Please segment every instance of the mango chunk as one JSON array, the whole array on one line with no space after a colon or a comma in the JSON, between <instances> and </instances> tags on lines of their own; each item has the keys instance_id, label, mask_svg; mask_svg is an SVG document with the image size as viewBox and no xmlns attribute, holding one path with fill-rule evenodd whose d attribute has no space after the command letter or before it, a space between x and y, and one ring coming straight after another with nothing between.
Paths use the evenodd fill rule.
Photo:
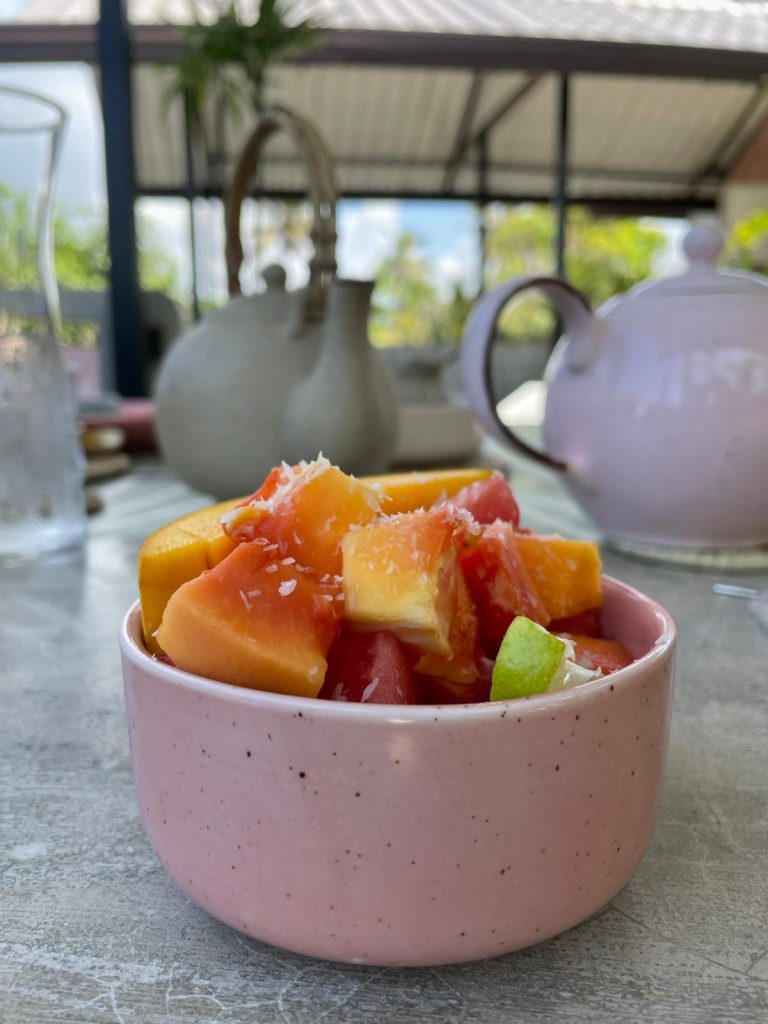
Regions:
<instances>
[{"instance_id":1,"label":"mango chunk","mask_svg":"<svg viewBox=\"0 0 768 1024\"><path fill-rule=\"evenodd\" d=\"M436 655L447 656L451 654L450 631L458 602L457 583L459 572L457 567L458 547L456 522L450 510L438 508L383 518L372 525L348 532L342 540L344 593L346 618L360 628L391 630L404 642Z\"/></svg>"},{"instance_id":2,"label":"mango chunk","mask_svg":"<svg viewBox=\"0 0 768 1024\"><path fill-rule=\"evenodd\" d=\"M155 532L145 540L139 552L138 565L139 588L145 644L152 654L161 654L162 650L154 635L159 626L168 600L178 587L216 565L234 549L236 543L226 535L220 522L221 515L230 510L235 503L228 501L209 507L176 520Z\"/></svg>"},{"instance_id":3,"label":"mango chunk","mask_svg":"<svg viewBox=\"0 0 768 1024\"><path fill-rule=\"evenodd\" d=\"M222 682L287 694L315 697L323 684L327 666L326 657L337 628L343 605L337 581L324 580L289 557L282 560L255 543L243 543L215 568L180 586L168 601L158 633L159 644L179 668Z\"/></svg>"},{"instance_id":4,"label":"mango chunk","mask_svg":"<svg viewBox=\"0 0 768 1024\"><path fill-rule=\"evenodd\" d=\"M550 619L557 619L567 617L602 604L601 560L598 546L594 542L551 536L518 534L515 538L518 551L533 582Z\"/></svg>"},{"instance_id":5,"label":"mango chunk","mask_svg":"<svg viewBox=\"0 0 768 1024\"><path fill-rule=\"evenodd\" d=\"M477 680L479 673L480 655L477 611L458 563L454 563L455 579L448 581L452 596L455 587L455 608L452 614L449 627L449 638L450 654L446 656L432 653L423 653L416 665L417 672L426 676L432 676L456 685L455 692L459 700L461 695L461 687L468 687Z\"/></svg>"},{"instance_id":6,"label":"mango chunk","mask_svg":"<svg viewBox=\"0 0 768 1024\"><path fill-rule=\"evenodd\" d=\"M464 469L450 469L421 472L408 472L361 478L361 482L371 485L385 497L382 510L386 515L412 511L422 508L428 508L441 499L453 496L465 487L491 476L493 470L482 468L468 468Z\"/></svg>"}]
</instances>

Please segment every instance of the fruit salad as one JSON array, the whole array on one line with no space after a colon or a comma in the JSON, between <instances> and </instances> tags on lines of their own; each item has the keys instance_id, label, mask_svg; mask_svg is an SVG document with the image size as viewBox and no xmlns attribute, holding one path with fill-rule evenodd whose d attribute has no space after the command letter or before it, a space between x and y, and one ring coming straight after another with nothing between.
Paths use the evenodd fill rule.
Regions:
<instances>
[{"instance_id":1,"label":"fruit salad","mask_svg":"<svg viewBox=\"0 0 768 1024\"><path fill-rule=\"evenodd\" d=\"M601 635L601 561L595 543L536 533L521 526L516 498L502 474L480 469L403 474L360 479L347 475L322 456L313 462L273 468L257 492L242 500L223 503L174 522L146 539L139 556L139 582L145 642L149 652L184 670L224 683L311 698L362 703L399 704L469 703L520 698L573 686L626 666L633 658L618 641Z\"/></svg>"}]
</instances>

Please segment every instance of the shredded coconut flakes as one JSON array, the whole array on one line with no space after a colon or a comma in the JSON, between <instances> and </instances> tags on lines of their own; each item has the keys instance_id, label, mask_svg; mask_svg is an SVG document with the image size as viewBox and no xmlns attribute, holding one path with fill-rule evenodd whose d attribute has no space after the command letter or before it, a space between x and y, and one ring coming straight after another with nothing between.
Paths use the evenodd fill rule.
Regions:
<instances>
[{"instance_id":1,"label":"shredded coconut flakes","mask_svg":"<svg viewBox=\"0 0 768 1024\"><path fill-rule=\"evenodd\" d=\"M378 686L380 681L380 677L374 677L373 679L364 689L361 696L361 703L368 701L375 691Z\"/></svg>"}]
</instances>

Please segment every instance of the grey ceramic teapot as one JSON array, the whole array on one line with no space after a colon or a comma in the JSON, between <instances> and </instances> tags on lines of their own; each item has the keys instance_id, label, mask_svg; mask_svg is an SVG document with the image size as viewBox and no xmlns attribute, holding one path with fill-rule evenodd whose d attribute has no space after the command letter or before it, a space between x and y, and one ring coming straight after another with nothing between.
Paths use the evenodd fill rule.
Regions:
<instances>
[{"instance_id":1,"label":"grey ceramic teapot","mask_svg":"<svg viewBox=\"0 0 768 1024\"><path fill-rule=\"evenodd\" d=\"M246 145L235 172L226 207L226 256L230 296L228 304L206 316L174 344L161 368L156 385L156 429L163 454L175 472L191 486L221 499L251 492L282 457L281 416L289 391L310 373L317 360L326 294L335 269L335 215L336 193L331 159L312 124L283 108L274 107L263 118ZM267 267L263 274L267 289L261 294L241 295L239 277L244 252L239 235L242 204L265 141L279 129L288 131L307 165L314 216L313 239L315 247L307 289L296 292L285 291L285 271L279 266Z\"/></svg>"}]
</instances>

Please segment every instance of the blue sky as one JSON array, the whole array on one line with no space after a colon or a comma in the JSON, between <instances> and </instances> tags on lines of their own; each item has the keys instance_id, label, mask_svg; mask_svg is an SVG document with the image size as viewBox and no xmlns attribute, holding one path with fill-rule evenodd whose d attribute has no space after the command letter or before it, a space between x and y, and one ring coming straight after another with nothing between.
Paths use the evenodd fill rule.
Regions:
<instances>
[{"instance_id":1,"label":"blue sky","mask_svg":"<svg viewBox=\"0 0 768 1024\"><path fill-rule=\"evenodd\" d=\"M0 20L11 22L20 15L30 6L31 0L0 0Z\"/></svg>"}]
</instances>

